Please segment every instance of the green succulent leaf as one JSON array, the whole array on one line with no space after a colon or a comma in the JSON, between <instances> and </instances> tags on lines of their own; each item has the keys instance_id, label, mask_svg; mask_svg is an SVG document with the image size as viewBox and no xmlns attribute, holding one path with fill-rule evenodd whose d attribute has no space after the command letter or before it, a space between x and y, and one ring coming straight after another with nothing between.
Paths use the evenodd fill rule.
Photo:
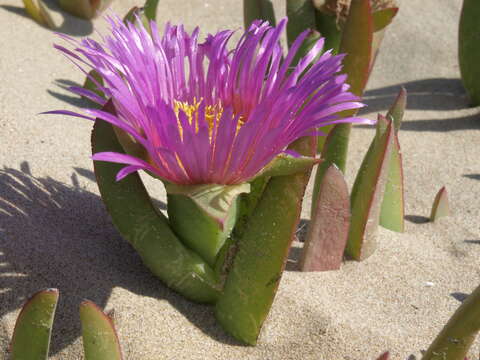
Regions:
<instances>
[{"instance_id":1,"label":"green succulent leaf","mask_svg":"<svg viewBox=\"0 0 480 360\"><path fill-rule=\"evenodd\" d=\"M168 209L169 221L173 230L187 246L201 256L209 265L214 266L218 255L230 235L238 217L239 195L250 192L250 184L246 183L237 185L201 185L183 186L165 183L168 196Z\"/></svg>"},{"instance_id":2,"label":"green succulent leaf","mask_svg":"<svg viewBox=\"0 0 480 360\"><path fill-rule=\"evenodd\" d=\"M405 88L401 87L400 91L395 100L393 104L389 110L386 117L393 121L394 125L395 131L398 132L401 126L403 120L404 114L407 104L407 92Z\"/></svg>"},{"instance_id":3,"label":"green succulent leaf","mask_svg":"<svg viewBox=\"0 0 480 360\"><path fill-rule=\"evenodd\" d=\"M386 187L382 203L380 218L380 225L383 227L393 231L400 232L404 232L404 217L405 211L403 170L403 166L401 150L397 133L401 124L406 105L406 90L402 88L396 100L388 112L387 116L393 123L395 130L394 142L390 161Z\"/></svg>"},{"instance_id":4,"label":"green succulent leaf","mask_svg":"<svg viewBox=\"0 0 480 360\"><path fill-rule=\"evenodd\" d=\"M116 228L122 235L137 251L148 268L167 285L191 300L210 303L215 302L219 294L219 287L218 278L213 269L199 256L187 248L176 236L170 227L167 219L153 204L138 174L132 174L119 182L115 180L116 174L123 166L107 162L94 162L95 173L102 198ZM111 125L103 121L97 119L92 134L92 152L96 153L105 151L124 152L117 139ZM110 101L103 110L113 112L113 106Z\"/></svg>"},{"instance_id":5,"label":"green succulent leaf","mask_svg":"<svg viewBox=\"0 0 480 360\"><path fill-rule=\"evenodd\" d=\"M103 92L97 88L97 86L93 80L92 81L92 77L96 82L102 86L103 86L104 82L103 79L100 74L99 74L94 70L89 71L89 76L87 76L83 85L83 88L94 92L99 96L105 98L105 96Z\"/></svg>"},{"instance_id":6,"label":"green succulent leaf","mask_svg":"<svg viewBox=\"0 0 480 360\"><path fill-rule=\"evenodd\" d=\"M48 356L52 327L54 317L59 295L58 289L47 289L34 294L26 303L23 307L17 319L15 326L10 348L12 360L46 360Z\"/></svg>"},{"instance_id":7,"label":"green succulent leaf","mask_svg":"<svg viewBox=\"0 0 480 360\"><path fill-rule=\"evenodd\" d=\"M474 290L472 294L467 297L456 311L424 354L421 360L463 360L467 358L467 353L480 329L480 286Z\"/></svg>"},{"instance_id":8,"label":"green succulent leaf","mask_svg":"<svg viewBox=\"0 0 480 360\"><path fill-rule=\"evenodd\" d=\"M259 19L267 21L273 26L276 26L276 22L274 8L271 0L244 0L243 3L244 25L246 30L250 26L253 21Z\"/></svg>"},{"instance_id":9,"label":"green succulent leaf","mask_svg":"<svg viewBox=\"0 0 480 360\"><path fill-rule=\"evenodd\" d=\"M58 2L60 7L64 10L75 16L80 17L86 19L91 19L97 16L107 8L114 0L59 0Z\"/></svg>"},{"instance_id":10,"label":"green succulent leaf","mask_svg":"<svg viewBox=\"0 0 480 360\"><path fill-rule=\"evenodd\" d=\"M85 360L122 360L122 355L121 350L117 334L112 320L100 308L90 301L83 301L80 306L80 318L82 326L82 334Z\"/></svg>"},{"instance_id":11,"label":"green succulent leaf","mask_svg":"<svg viewBox=\"0 0 480 360\"><path fill-rule=\"evenodd\" d=\"M144 9L144 13L146 18L151 21L156 21L157 9L159 1L160 0L146 0L146 1L143 8Z\"/></svg>"},{"instance_id":12,"label":"green succulent leaf","mask_svg":"<svg viewBox=\"0 0 480 360\"><path fill-rule=\"evenodd\" d=\"M243 232L242 236L237 240L235 256L226 280L224 290L216 305L216 317L225 330L242 342L252 345L256 343L262 325L267 316L277 290L291 243L294 237L300 214L302 200L309 175L308 172L294 175L275 177L269 181ZM296 142L292 149L305 156L312 156L315 148L313 139L304 138Z\"/></svg>"},{"instance_id":13,"label":"green succulent leaf","mask_svg":"<svg viewBox=\"0 0 480 360\"><path fill-rule=\"evenodd\" d=\"M376 245L376 236L379 220L381 203L386 184L391 151L393 147L394 139L394 129L392 123L380 115L377 124L377 133L361 165L353 186L351 196L351 208L352 214L348 240L345 255L356 260L363 260L369 256L374 252ZM387 122L387 128L383 130Z\"/></svg>"},{"instance_id":14,"label":"green succulent leaf","mask_svg":"<svg viewBox=\"0 0 480 360\"><path fill-rule=\"evenodd\" d=\"M463 84L469 95L472 107L480 105L480 50L478 37L480 32L480 4L478 0L464 0L462 8L459 26L459 46L458 51L460 71Z\"/></svg>"},{"instance_id":15,"label":"green succulent leaf","mask_svg":"<svg viewBox=\"0 0 480 360\"><path fill-rule=\"evenodd\" d=\"M44 4L42 0L23 0L26 12L38 23L51 29L55 29L55 24L51 16Z\"/></svg>"},{"instance_id":16,"label":"green succulent leaf","mask_svg":"<svg viewBox=\"0 0 480 360\"><path fill-rule=\"evenodd\" d=\"M334 165L330 165L325 172L318 194L316 206L310 222L300 261L300 267L302 271L323 271L340 269L348 236L348 232L350 223L350 201L348 187L343 175L341 171Z\"/></svg>"},{"instance_id":17,"label":"green succulent leaf","mask_svg":"<svg viewBox=\"0 0 480 360\"><path fill-rule=\"evenodd\" d=\"M391 7L393 8L388 8L377 11L373 13L373 28L374 32L376 32L382 30L390 24L393 20L393 19L396 15L399 9L396 7Z\"/></svg>"},{"instance_id":18,"label":"green succulent leaf","mask_svg":"<svg viewBox=\"0 0 480 360\"><path fill-rule=\"evenodd\" d=\"M448 195L447 191L445 187L442 187L436 195L436 196L433 203L430 217L430 221L435 222L441 218L442 217L448 216L450 213L448 197Z\"/></svg>"},{"instance_id":19,"label":"green succulent leaf","mask_svg":"<svg viewBox=\"0 0 480 360\"><path fill-rule=\"evenodd\" d=\"M301 33L307 29L314 30L316 29L315 13L315 9L311 0L286 0L286 13L289 20L287 24L287 32L288 46L290 46Z\"/></svg>"},{"instance_id":20,"label":"green succulent leaf","mask_svg":"<svg viewBox=\"0 0 480 360\"><path fill-rule=\"evenodd\" d=\"M260 173L256 175L254 179L262 177L267 177L286 176L300 173L311 170L312 166L321 162L321 160L313 157L309 157L305 156L295 157L287 155L279 155L264 168Z\"/></svg>"}]
</instances>

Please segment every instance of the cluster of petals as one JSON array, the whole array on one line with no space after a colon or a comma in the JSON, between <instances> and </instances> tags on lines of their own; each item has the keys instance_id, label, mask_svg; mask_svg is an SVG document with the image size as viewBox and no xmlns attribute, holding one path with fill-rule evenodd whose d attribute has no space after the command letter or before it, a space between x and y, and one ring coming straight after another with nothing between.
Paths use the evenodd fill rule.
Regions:
<instances>
[{"instance_id":1,"label":"cluster of petals","mask_svg":"<svg viewBox=\"0 0 480 360\"><path fill-rule=\"evenodd\" d=\"M287 146L300 137L321 134L320 127L343 122L367 122L359 118L338 118L338 112L363 107L357 97L349 92L345 75L340 74L343 55L332 55L330 51L323 52L323 39L319 40L305 56L294 65L292 61L309 32L301 33L285 55L279 42L286 25L286 18L273 28L267 22L255 21L230 50L228 45L234 32L229 30L210 35L202 42L198 42L199 28L188 34L182 26L167 25L161 37L155 23L151 23L151 34L140 24L124 23L116 17L110 17L111 33L99 42L89 38L78 41L62 35L75 48L70 50L62 46L55 45L85 73L93 69L103 78L105 83L96 85L114 105L116 114L97 109L85 109L83 115L67 111L56 111L59 113L106 121L126 132L147 150L148 159L142 159L126 154L107 152L94 154L93 160L121 163L126 165L117 175L118 180L135 171L146 170L169 182L177 184L239 184L252 178L279 154L288 152ZM83 88L73 87L71 91L86 97L103 106L107 100Z\"/></svg>"}]
</instances>

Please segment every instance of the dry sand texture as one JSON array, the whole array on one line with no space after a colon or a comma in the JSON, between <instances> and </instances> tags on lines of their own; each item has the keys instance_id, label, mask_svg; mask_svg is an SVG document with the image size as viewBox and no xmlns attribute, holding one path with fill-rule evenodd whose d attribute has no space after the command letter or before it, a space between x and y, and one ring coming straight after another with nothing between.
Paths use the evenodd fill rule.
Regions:
<instances>
[{"instance_id":1,"label":"dry sand texture","mask_svg":"<svg viewBox=\"0 0 480 360\"><path fill-rule=\"evenodd\" d=\"M381 230L379 248L373 256L363 263L348 262L337 272L303 274L295 271L296 247L257 347L242 347L224 334L213 318L211 308L190 303L167 289L143 267L138 257L113 228L104 209L93 179L89 140L91 125L88 121L35 114L50 109L76 109L85 103L65 91L64 86L84 81L81 72L51 48L56 40L52 32L39 26L25 16L18 0L3 0L0 6L1 42L0 71L2 82L0 92L0 346L5 349L20 307L30 294L44 287L58 287L62 294L55 324L51 357L55 359L81 359L77 305L85 297L108 309L115 308L119 333L127 359L370 359L390 348L393 359L404 359L425 349L460 302L480 281L480 248L479 211L480 183L479 108L469 108L460 82L456 54L457 25L461 0L404 0L399 15L389 30L366 94L368 117L387 109L401 84L410 92L409 107L400 137L404 156L407 206L407 230L404 235ZM161 0L159 21L185 22L189 28L201 23L204 32L230 27L241 28L241 0L180 1ZM436 191L444 184L448 189L454 215L435 225L424 223ZM353 133L348 174L350 183L373 134L371 129L357 128ZM75 37L92 33L92 24L55 12L55 18L63 31ZM138 1L118 0L112 8L122 14ZM474 344L472 357L478 359L479 345ZM162 191L154 188L155 197L164 200ZM308 211L303 211L304 222L308 222ZM101 18L94 23L105 28Z\"/></svg>"}]
</instances>

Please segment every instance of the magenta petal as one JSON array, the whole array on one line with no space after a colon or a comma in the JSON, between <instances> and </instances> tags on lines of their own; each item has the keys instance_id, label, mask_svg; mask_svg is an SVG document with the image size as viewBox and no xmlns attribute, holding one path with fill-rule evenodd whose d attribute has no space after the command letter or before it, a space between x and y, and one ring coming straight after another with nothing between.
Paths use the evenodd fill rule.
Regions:
<instances>
[{"instance_id":1,"label":"magenta petal","mask_svg":"<svg viewBox=\"0 0 480 360\"><path fill-rule=\"evenodd\" d=\"M149 163L125 154L106 152L93 155L94 160L127 164L117 175L118 180L140 169L145 169L170 182L180 184L234 184L248 181L280 153L296 154L287 149L290 143L303 136L323 135L321 127L329 124L342 123L373 123L358 117L338 119L337 114L341 111L363 107L357 97L349 93L345 75L340 74L344 55L333 55L330 50L321 53L324 41L320 39L296 65L291 64L308 33L304 32L295 41L286 55L280 41L288 20L283 18L275 28L266 22L255 21L234 46L229 46L233 31L225 30L206 37L205 41L199 42L199 28L188 34L183 27L166 24L163 35L159 34L154 23L152 35L141 25L124 24L119 17L107 17L112 32L98 41L86 38L80 41L61 35L74 49L68 49L59 45L54 46L86 75L91 68L104 79L104 85L98 88L114 103L115 115L96 109L86 109L83 115L70 111L55 111L47 113L82 117L90 120L99 119L110 123L131 135L148 153ZM71 87L71 91L103 105L105 101L96 94L80 87Z\"/></svg>"}]
</instances>

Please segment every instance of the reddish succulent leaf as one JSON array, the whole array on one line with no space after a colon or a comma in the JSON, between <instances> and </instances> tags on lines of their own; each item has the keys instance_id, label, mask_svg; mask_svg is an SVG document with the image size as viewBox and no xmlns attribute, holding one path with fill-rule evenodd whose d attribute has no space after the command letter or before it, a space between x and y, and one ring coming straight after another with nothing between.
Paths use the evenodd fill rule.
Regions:
<instances>
[{"instance_id":1,"label":"reddish succulent leaf","mask_svg":"<svg viewBox=\"0 0 480 360\"><path fill-rule=\"evenodd\" d=\"M380 213L380 207L385 187L387 177L391 151L394 141L394 131L392 122L388 121L388 126L386 130L382 131L383 124L388 120L380 116L377 126L377 134L365 158L357 175L352 191L351 200L352 218L346 250L346 255L356 260L363 260L369 256L374 252L376 245L376 237Z\"/></svg>"},{"instance_id":2,"label":"reddish succulent leaf","mask_svg":"<svg viewBox=\"0 0 480 360\"><path fill-rule=\"evenodd\" d=\"M395 7L391 8L389 8L377 11L373 13L373 26L374 32L380 31L390 24L397 13L399 9Z\"/></svg>"},{"instance_id":3,"label":"reddish succulent leaf","mask_svg":"<svg viewBox=\"0 0 480 360\"><path fill-rule=\"evenodd\" d=\"M384 353L376 360L388 360L389 358L389 353L388 351Z\"/></svg>"},{"instance_id":4,"label":"reddish succulent leaf","mask_svg":"<svg viewBox=\"0 0 480 360\"><path fill-rule=\"evenodd\" d=\"M448 216L450 212L449 207L448 194L445 187L442 187L437 194L435 198L433 203L431 212L430 219L433 222L437 221L440 217Z\"/></svg>"},{"instance_id":5,"label":"reddish succulent leaf","mask_svg":"<svg viewBox=\"0 0 480 360\"><path fill-rule=\"evenodd\" d=\"M369 72L369 68L371 60L374 23L370 0L352 0L349 14L345 23L339 52L347 54L344 60L343 72L348 74L348 82L351 86L350 91L356 95L361 96L367 81Z\"/></svg>"},{"instance_id":6,"label":"reddish succulent leaf","mask_svg":"<svg viewBox=\"0 0 480 360\"><path fill-rule=\"evenodd\" d=\"M317 199L316 208L310 223L300 262L300 267L302 271L320 271L335 270L340 268L348 236L348 232L350 221L350 203L348 187L341 171L334 165L330 165L323 176L323 180L320 186Z\"/></svg>"}]
</instances>

